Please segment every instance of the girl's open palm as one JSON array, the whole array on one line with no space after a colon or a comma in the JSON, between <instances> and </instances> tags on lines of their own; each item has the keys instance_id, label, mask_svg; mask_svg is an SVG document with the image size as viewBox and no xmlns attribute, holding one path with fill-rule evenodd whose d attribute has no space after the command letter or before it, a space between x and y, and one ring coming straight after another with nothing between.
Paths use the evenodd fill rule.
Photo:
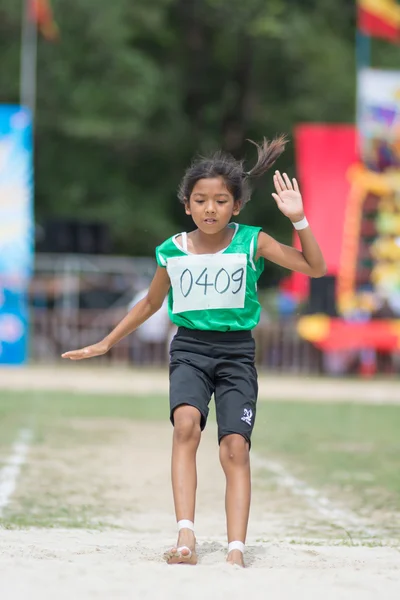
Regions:
<instances>
[{"instance_id":1,"label":"girl's open palm","mask_svg":"<svg viewBox=\"0 0 400 600\"><path fill-rule=\"evenodd\" d=\"M274 184L276 192L272 194L280 211L293 222L296 222L302 220L304 216L304 211L302 199L297 181L296 179L290 180L285 172L282 177L279 171L276 171L274 175Z\"/></svg>"},{"instance_id":2,"label":"girl's open palm","mask_svg":"<svg viewBox=\"0 0 400 600\"><path fill-rule=\"evenodd\" d=\"M71 360L79 360L91 358L105 354L108 350L107 344L103 342L100 342L93 345L80 349L66 352L62 354L62 358L67 358Z\"/></svg>"}]
</instances>

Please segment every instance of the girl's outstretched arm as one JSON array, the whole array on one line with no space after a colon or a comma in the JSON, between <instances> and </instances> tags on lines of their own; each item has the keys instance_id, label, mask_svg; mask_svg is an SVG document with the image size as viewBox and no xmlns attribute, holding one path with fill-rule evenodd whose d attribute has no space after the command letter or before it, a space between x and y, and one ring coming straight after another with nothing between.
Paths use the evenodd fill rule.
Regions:
<instances>
[{"instance_id":1,"label":"girl's outstretched arm","mask_svg":"<svg viewBox=\"0 0 400 600\"><path fill-rule=\"evenodd\" d=\"M262 232L259 234L256 258L263 257L285 268L302 273L311 277L320 277L326 274L326 264L319 246L309 226L298 231L302 250L300 251L295 248L280 243L270 236ZM298 185L294 178L292 183L286 174L282 175L276 170L274 177L274 183L276 191L273 196L281 212L294 223L298 223L304 219L304 212L302 200Z\"/></svg>"},{"instance_id":2,"label":"girl's outstretched arm","mask_svg":"<svg viewBox=\"0 0 400 600\"><path fill-rule=\"evenodd\" d=\"M131 333L160 309L167 294L170 287L170 282L168 274L165 268L158 267L149 289L147 296L138 302L129 312L105 338L96 344L77 350L70 351L62 354L62 358L68 358L72 360L79 360L98 356L106 353L119 341Z\"/></svg>"}]
</instances>

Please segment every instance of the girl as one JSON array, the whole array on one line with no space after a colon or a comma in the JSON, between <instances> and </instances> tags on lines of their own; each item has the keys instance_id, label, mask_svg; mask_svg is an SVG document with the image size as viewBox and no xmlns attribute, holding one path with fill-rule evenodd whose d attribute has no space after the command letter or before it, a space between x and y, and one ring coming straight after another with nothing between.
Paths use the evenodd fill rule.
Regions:
<instances>
[{"instance_id":1,"label":"girl","mask_svg":"<svg viewBox=\"0 0 400 600\"><path fill-rule=\"evenodd\" d=\"M172 485L178 529L178 542L164 555L169 564L197 562L194 529L196 487L197 483L196 456L202 431L206 424L211 395L215 396L221 464L226 477L226 510L228 541L228 563L244 566L243 557L249 514L251 489L249 452L256 413L257 391L257 374L254 362L255 346L251 331L258 324L261 308L257 298L257 281L263 269L265 259L312 277L321 277L326 271L324 259L304 214L302 200L297 182L276 170L274 177L275 192L273 196L281 212L291 220L300 237L302 251L281 244L257 227L238 224L231 221L250 199L249 180L266 172L284 150L286 139L280 136L269 143L265 138L261 146L257 145L258 161L249 172L244 172L243 163L221 152L209 158L199 158L187 169L179 189L179 198L196 226L196 230L175 235L156 248L157 270L146 297L138 302L108 336L95 345L62 354L65 359L78 360L102 355L123 338L132 332L159 310L168 293L170 319L179 327L170 347L170 417L174 427L172 457Z\"/></svg>"}]
</instances>

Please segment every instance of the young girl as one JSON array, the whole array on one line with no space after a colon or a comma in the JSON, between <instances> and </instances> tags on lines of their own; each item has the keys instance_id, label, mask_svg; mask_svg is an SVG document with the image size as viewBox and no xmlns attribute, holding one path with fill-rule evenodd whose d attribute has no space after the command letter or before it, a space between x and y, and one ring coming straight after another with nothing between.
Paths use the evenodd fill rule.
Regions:
<instances>
[{"instance_id":1,"label":"young girl","mask_svg":"<svg viewBox=\"0 0 400 600\"><path fill-rule=\"evenodd\" d=\"M178 529L178 542L164 555L169 564L197 562L194 528L196 488L197 484L196 455L202 431L206 424L211 395L215 396L221 464L226 477L226 510L228 541L227 561L244 567L243 557L249 514L251 490L249 453L256 412L258 386L255 364L255 346L251 331L258 324L261 308L257 298L257 281L263 269L265 259L312 277L325 275L326 268L323 256L304 215L302 200L297 182L276 171L274 175L274 198L281 212L291 220L300 237L302 251L281 244L257 227L238 224L231 221L250 199L249 180L266 172L284 150L285 138L280 137L269 143L266 139L258 148L258 162L249 172L244 172L243 163L220 152L208 159L198 158L185 173L179 189L179 197L187 214L193 219L196 229L175 235L156 248L157 270L146 297L138 302L108 336L95 345L62 354L65 359L78 360L102 355L123 338L135 330L159 309L168 293L170 319L179 327L170 349L170 417L174 427L172 457L172 485Z\"/></svg>"}]
</instances>

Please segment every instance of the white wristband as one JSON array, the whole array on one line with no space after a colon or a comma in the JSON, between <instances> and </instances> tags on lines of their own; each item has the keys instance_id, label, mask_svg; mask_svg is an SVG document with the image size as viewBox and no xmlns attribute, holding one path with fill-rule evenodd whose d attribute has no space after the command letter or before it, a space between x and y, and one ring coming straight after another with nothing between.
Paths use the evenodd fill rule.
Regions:
<instances>
[{"instance_id":1,"label":"white wristband","mask_svg":"<svg viewBox=\"0 0 400 600\"><path fill-rule=\"evenodd\" d=\"M309 225L308 221L306 217L303 217L303 219L297 222L293 222L293 227L297 230L302 230L308 227Z\"/></svg>"}]
</instances>

